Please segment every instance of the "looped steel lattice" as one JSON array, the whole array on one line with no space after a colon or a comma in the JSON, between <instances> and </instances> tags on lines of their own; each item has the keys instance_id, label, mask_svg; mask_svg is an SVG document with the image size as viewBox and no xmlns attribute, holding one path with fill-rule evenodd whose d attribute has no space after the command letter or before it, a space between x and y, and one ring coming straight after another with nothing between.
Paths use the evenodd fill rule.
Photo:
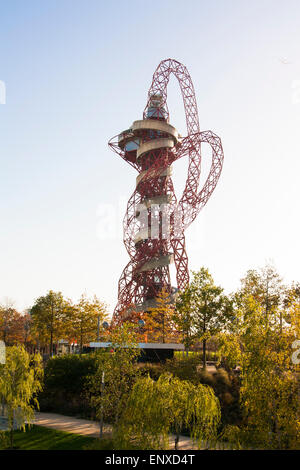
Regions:
<instances>
[{"instance_id":1,"label":"looped steel lattice","mask_svg":"<svg viewBox=\"0 0 300 470\"><path fill-rule=\"evenodd\" d=\"M189 282L188 261L186 253L184 232L207 202L218 182L223 164L223 151L221 141L212 131L200 131L196 99L192 80L185 66L173 59L167 59L160 63L154 74L142 120L134 122L131 128L111 139L109 144L112 149L139 172L136 188L129 200L123 224L124 234L124 243L130 259L119 280L118 301L114 314L114 321L122 321L129 306L135 305L137 309L146 310L153 306L158 293L164 286L172 295L169 267L170 261L175 260L177 287L180 291L185 288ZM169 124L169 112L167 106L167 87L171 73L175 75L180 85L186 117L187 137L181 138L174 127ZM181 199L177 202L171 177L171 163L185 156L189 158L187 179ZM210 170L202 188L200 190L201 158L201 142L211 145L212 159Z\"/></svg>"}]
</instances>

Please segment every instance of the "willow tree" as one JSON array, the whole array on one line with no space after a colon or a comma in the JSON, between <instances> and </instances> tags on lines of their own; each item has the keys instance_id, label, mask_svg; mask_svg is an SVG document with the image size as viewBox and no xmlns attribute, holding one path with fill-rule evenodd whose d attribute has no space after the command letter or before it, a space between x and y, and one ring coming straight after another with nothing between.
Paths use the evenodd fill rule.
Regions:
<instances>
[{"instance_id":1,"label":"willow tree","mask_svg":"<svg viewBox=\"0 0 300 470\"><path fill-rule=\"evenodd\" d=\"M141 449L165 449L169 447L169 434L175 430L175 449L177 449L182 428L189 429L194 440L200 448L204 440L214 440L220 420L220 403L210 387L199 384L195 385L187 381L181 380L169 374L162 374L157 382L148 377L138 379L133 388L119 422L114 435L115 442L118 448L126 449L134 447Z\"/></svg>"},{"instance_id":2,"label":"willow tree","mask_svg":"<svg viewBox=\"0 0 300 470\"><path fill-rule=\"evenodd\" d=\"M92 406L95 410L96 417L100 422L103 420L116 425L122 412L133 385L140 371L136 366L136 362L141 350L137 347L135 330L134 326L126 322L121 326L109 331L108 341L110 341L109 352L100 352L96 355L97 363L97 369L95 374L90 378L89 385L89 392Z\"/></svg>"},{"instance_id":3,"label":"willow tree","mask_svg":"<svg viewBox=\"0 0 300 470\"><path fill-rule=\"evenodd\" d=\"M42 384L43 370L40 354L31 355L27 353L23 346L13 346L6 348L6 360L5 364L0 364L0 397L5 401L8 421L8 425L10 437L10 447L13 448L13 433L15 425L25 431L25 427L26 423L30 425L34 418L34 407L38 407L37 393L42 389Z\"/></svg>"}]
</instances>

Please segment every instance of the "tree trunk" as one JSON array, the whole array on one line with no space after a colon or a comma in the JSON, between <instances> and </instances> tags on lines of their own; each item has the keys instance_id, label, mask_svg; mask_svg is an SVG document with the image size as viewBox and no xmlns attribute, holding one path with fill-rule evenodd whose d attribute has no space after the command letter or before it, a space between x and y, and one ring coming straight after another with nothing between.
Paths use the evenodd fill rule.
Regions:
<instances>
[{"instance_id":1,"label":"tree trunk","mask_svg":"<svg viewBox=\"0 0 300 470\"><path fill-rule=\"evenodd\" d=\"M80 334L80 355L82 354L83 338L83 333L82 329L83 330L82 326L82 322L81 321Z\"/></svg>"},{"instance_id":2,"label":"tree trunk","mask_svg":"<svg viewBox=\"0 0 300 470\"><path fill-rule=\"evenodd\" d=\"M50 348L49 355L50 359L52 357L53 349L53 326L54 312L53 303L51 303L51 317L50 334Z\"/></svg>"},{"instance_id":3,"label":"tree trunk","mask_svg":"<svg viewBox=\"0 0 300 470\"><path fill-rule=\"evenodd\" d=\"M203 369L206 370L206 339L204 335L204 338L202 342L203 358ZM207 303L207 299L205 299L205 311L203 321L203 332L205 336L206 330L206 321Z\"/></svg>"},{"instance_id":4,"label":"tree trunk","mask_svg":"<svg viewBox=\"0 0 300 470\"><path fill-rule=\"evenodd\" d=\"M175 443L174 449L177 450L178 450L178 445L180 437L180 436L178 433L175 438L174 444Z\"/></svg>"},{"instance_id":5,"label":"tree trunk","mask_svg":"<svg viewBox=\"0 0 300 470\"><path fill-rule=\"evenodd\" d=\"M101 400L100 417L100 421L99 425L100 429L100 438L104 437L103 436L103 424L104 420L103 411L103 398L105 387L105 373L103 370L102 374L101 383L101 396L102 402Z\"/></svg>"},{"instance_id":6,"label":"tree trunk","mask_svg":"<svg viewBox=\"0 0 300 470\"><path fill-rule=\"evenodd\" d=\"M49 355L50 359L52 357L53 349L53 335L52 326L51 328L50 337L50 342Z\"/></svg>"},{"instance_id":7,"label":"tree trunk","mask_svg":"<svg viewBox=\"0 0 300 470\"><path fill-rule=\"evenodd\" d=\"M206 339L203 339L203 343L202 347L203 351L203 369L206 369Z\"/></svg>"}]
</instances>

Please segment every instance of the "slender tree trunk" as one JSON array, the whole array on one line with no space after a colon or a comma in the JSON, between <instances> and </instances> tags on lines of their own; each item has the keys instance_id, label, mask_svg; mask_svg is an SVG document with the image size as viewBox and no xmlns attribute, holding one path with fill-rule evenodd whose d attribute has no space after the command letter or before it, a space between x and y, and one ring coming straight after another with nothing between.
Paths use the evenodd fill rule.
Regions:
<instances>
[{"instance_id":1,"label":"slender tree trunk","mask_svg":"<svg viewBox=\"0 0 300 470\"><path fill-rule=\"evenodd\" d=\"M53 347L53 336L52 325L51 328L50 337L50 341L49 354L50 358L52 357Z\"/></svg>"},{"instance_id":2,"label":"slender tree trunk","mask_svg":"<svg viewBox=\"0 0 300 470\"><path fill-rule=\"evenodd\" d=\"M83 337L83 334L82 329L83 329L82 325L82 321L81 320L80 333L80 354L82 354Z\"/></svg>"},{"instance_id":3,"label":"slender tree trunk","mask_svg":"<svg viewBox=\"0 0 300 470\"><path fill-rule=\"evenodd\" d=\"M101 396L102 402L101 400L100 417L99 427L100 433L100 438L104 437L103 436L103 424L104 420L103 413L103 398L105 386L105 372L102 372L101 387Z\"/></svg>"},{"instance_id":4,"label":"slender tree trunk","mask_svg":"<svg viewBox=\"0 0 300 470\"><path fill-rule=\"evenodd\" d=\"M202 347L203 351L203 369L206 369L206 339L203 339L203 343Z\"/></svg>"},{"instance_id":5,"label":"slender tree trunk","mask_svg":"<svg viewBox=\"0 0 300 470\"><path fill-rule=\"evenodd\" d=\"M178 442L179 444L180 435L177 433L175 437L174 445L175 443L174 449L177 450L178 450Z\"/></svg>"},{"instance_id":6,"label":"slender tree trunk","mask_svg":"<svg viewBox=\"0 0 300 470\"><path fill-rule=\"evenodd\" d=\"M206 369L206 338L204 338L202 343L203 357L203 369ZM206 330L206 318L204 314L203 331L205 336ZM207 307L207 302L205 299L205 311Z\"/></svg>"},{"instance_id":7,"label":"slender tree trunk","mask_svg":"<svg viewBox=\"0 0 300 470\"><path fill-rule=\"evenodd\" d=\"M49 354L50 358L52 357L53 343L53 320L54 314L53 305L53 301L51 304L51 316L50 333L50 349Z\"/></svg>"},{"instance_id":8,"label":"slender tree trunk","mask_svg":"<svg viewBox=\"0 0 300 470\"><path fill-rule=\"evenodd\" d=\"M98 314L97 321L97 340L99 343L100 339L100 317Z\"/></svg>"}]
</instances>

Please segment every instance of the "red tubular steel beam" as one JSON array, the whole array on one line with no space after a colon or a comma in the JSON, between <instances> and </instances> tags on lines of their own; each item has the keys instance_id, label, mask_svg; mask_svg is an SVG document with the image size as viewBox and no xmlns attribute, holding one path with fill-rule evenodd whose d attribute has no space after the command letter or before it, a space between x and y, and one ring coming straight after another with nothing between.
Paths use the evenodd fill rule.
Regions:
<instances>
[{"instance_id":1,"label":"red tubular steel beam","mask_svg":"<svg viewBox=\"0 0 300 470\"><path fill-rule=\"evenodd\" d=\"M165 287L170 294L175 290L171 286L169 263L174 260L176 271L177 289L182 291L189 283L188 259L186 253L184 232L207 202L215 188L221 173L224 156L220 138L210 131L200 131L196 99L192 80L185 66L173 59L167 59L160 63L154 74L142 120L134 122L131 128L112 138L109 143L110 148L139 172L136 184L136 188L128 202L123 224L124 241L130 260L120 277L118 291L118 303L114 312L113 322L122 322L126 317L127 310L134 305L142 311L150 308L161 289ZM183 100L186 118L187 136L181 139L174 127L169 124L169 114L167 106L167 87L171 73L175 75L179 83ZM181 199L177 202L171 177L171 163L185 156L189 159L186 184ZM212 152L212 161L209 174L200 190L201 160L201 143L210 144Z\"/></svg>"}]
</instances>

